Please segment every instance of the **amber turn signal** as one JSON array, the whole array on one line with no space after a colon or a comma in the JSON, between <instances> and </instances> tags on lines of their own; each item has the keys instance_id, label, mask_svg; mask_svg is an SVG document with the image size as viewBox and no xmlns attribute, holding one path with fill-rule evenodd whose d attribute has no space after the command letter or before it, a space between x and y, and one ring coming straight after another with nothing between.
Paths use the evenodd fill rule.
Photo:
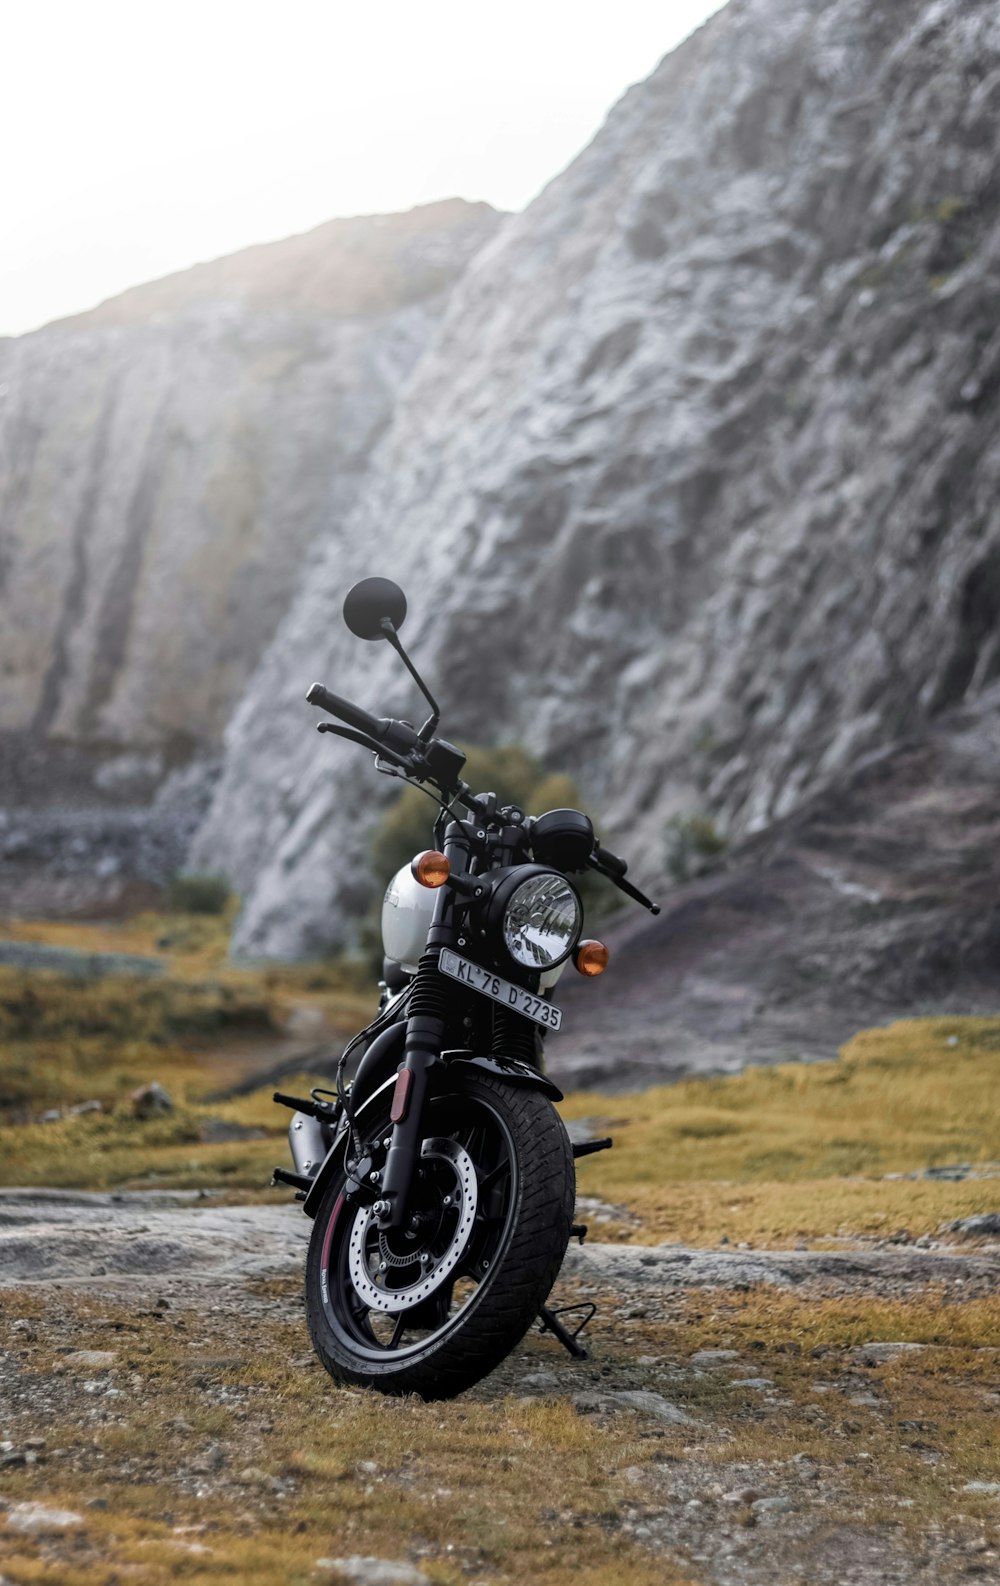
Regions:
<instances>
[{"instance_id":1,"label":"amber turn signal","mask_svg":"<svg viewBox=\"0 0 1000 1586\"><path fill-rule=\"evenodd\" d=\"M584 940L578 946L574 955L574 965L581 974L590 977L601 975L607 966L609 959L609 949L598 940Z\"/></svg>"},{"instance_id":2,"label":"amber turn signal","mask_svg":"<svg viewBox=\"0 0 1000 1586\"><path fill-rule=\"evenodd\" d=\"M425 887L433 889L439 888L447 882L451 874L451 866L447 857L441 852L429 850L418 855L411 863L411 872L418 883Z\"/></svg>"}]
</instances>

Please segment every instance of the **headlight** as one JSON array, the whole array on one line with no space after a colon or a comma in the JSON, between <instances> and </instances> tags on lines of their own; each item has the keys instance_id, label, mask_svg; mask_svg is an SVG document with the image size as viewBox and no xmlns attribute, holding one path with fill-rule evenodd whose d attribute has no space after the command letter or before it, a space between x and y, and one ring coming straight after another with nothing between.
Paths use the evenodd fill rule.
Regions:
<instances>
[{"instance_id":1,"label":"headlight","mask_svg":"<svg viewBox=\"0 0 1000 1586\"><path fill-rule=\"evenodd\" d=\"M532 877L516 888L507 902L503 917L502 929L505 948L514 962L530 969L547 970L565 959L573 949L582 927L582 910L574 889L563 876L550 872Z\"/></svg>"}]
</instances>

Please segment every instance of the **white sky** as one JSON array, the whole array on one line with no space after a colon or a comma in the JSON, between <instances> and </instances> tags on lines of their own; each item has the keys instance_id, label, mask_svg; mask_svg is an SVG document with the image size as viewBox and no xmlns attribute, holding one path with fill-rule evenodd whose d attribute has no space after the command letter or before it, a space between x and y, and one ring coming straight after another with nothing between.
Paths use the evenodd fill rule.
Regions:
<instances>
[{"instance_id":1,"label":"white sky","mask_svg":"<svg viewBox=\"0 0 1000 1586\"><path fill-rule=\"evenodd\" d=\"M394 211L454 194L519 209L590 140L615 100L718 6L721 0L590 0L511 0L489 5L473 0L285 0L13 0L4 10L0 96L0 334L15 334L92 305L126 287L251 244L283 237L336 216Z\"/></svg>"}]
</instances>

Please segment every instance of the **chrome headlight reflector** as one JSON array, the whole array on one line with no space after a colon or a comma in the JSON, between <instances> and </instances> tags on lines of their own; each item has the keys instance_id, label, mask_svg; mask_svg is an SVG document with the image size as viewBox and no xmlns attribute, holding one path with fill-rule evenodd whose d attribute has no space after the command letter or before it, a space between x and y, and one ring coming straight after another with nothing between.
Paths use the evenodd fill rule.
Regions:
<instances>
[{"instance_id":1,"label":"chrome headlight reflector","mask_svg":"<svg viewBox=\"0 0 1000 1586\"><path fill-rule=\"evenodd\" d=\"M562 875L552 872L533 875L514 890L507 901L502 920L502 930L504 946L512 961L528 969L544 971L563 961L573 950L582 928L582 909L575 890Z\"/></svg>"}]
</instances>

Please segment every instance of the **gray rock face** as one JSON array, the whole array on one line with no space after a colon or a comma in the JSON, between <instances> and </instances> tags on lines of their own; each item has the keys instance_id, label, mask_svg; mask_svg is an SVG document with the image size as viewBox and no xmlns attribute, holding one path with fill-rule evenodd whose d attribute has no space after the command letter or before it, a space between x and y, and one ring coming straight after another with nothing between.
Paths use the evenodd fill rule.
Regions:
<instances>
[{"instance_id":1,"label":"gray rock face","mask_svg":"<svg viewBox=\"0 0 1000 1586\"><path fill-rule=\"evenodd\" d=\"M669 1291L684 1287L724 1287L739 1291L761 1284L788 1287L820 1282L831 1290L850 1289L860 1293L869 1287L882 1292L917 1292L929 1282L960 1280L977 1286L977 1292L993 1292L1000 1269L996 1256L966 1256L947 1251L881 1249L850 1251L719 1251L667 1245L645 1249L609 1244L570 1246L562 1270L564 1275L606 1283L611 1287L644 1289L658 1303L668 1303Z\"/></svg>"},{"instance_id":2,"label":"gray rock face","mask_svg":"<svg viewBox=\"0 0 1000 1586\"><path fill-rule=\"evenodd\" d=\"M0 345L0 674L0 732L129 747L158 746L176 753L215 743L308 563L308 547L317 530L335 544L372 446L385 427L398 391L425 345L452 281L499 223L489 206L450 201L403 215L334 222L302 237L245 252L129 292L92 312ZM134 765L117 766L127 781Z\"/></svg>"},{"instance_id":3,"label":"gray rock face","mask_svg":"<svg viewBox=\"0 0 1000 1586\"><path fill-rule=\"evenodd\" d=\"M331 541L281 628L231 729L227 768L193 854L224 866L247 897L235 944L244 952L296 955L344 940L366 881L363 830L378 795L362 757L316 739L302 697L313 676L370 707L412 715L419 708L391 653L352 640L340 627L340 599L355 577L378 571L400 579L412 599L407 641L445 701L451 736L518 740L579 777L643 882L657 882L665 819L678 810L709 811L735 837L768 827L879 748L976 695L1000 672L1000 461L995 408L1000 370L1000 240L995 130L1000 98L1000 18L991 0L907 0L878 8L857 0L735 0L621 101L590 148L474 260L405 393L344 536Z\"/></svg>"},{"instance_id":4,"label":"gray rock face","mask_svg":"<svg viewBox=\"0 0 1000 1586\"><path fill-rule=\"evenodd\" d=\"M1000 994L1000 818L996 792L1000 771L1000 688L995 683L978 698L946 713L928 728L864 760L764 831L744 840L714 873L661 898L663 913L656 920L631 906L600 932L612 951L610 971L594 983L568 974L557 988L565 1025L548 1053L548 1072L565 1088L594 1084L628 1086L662 1082L693 1070L733 1071L752 1061L831 1058L858 1029L907 1014L994 1013ZM925 1170L924 1176L964 1178L972 1167L953 1165ZM941 1033L941 1060L947 1065L960 1036Z\"/></svg>"}]
</instances>

